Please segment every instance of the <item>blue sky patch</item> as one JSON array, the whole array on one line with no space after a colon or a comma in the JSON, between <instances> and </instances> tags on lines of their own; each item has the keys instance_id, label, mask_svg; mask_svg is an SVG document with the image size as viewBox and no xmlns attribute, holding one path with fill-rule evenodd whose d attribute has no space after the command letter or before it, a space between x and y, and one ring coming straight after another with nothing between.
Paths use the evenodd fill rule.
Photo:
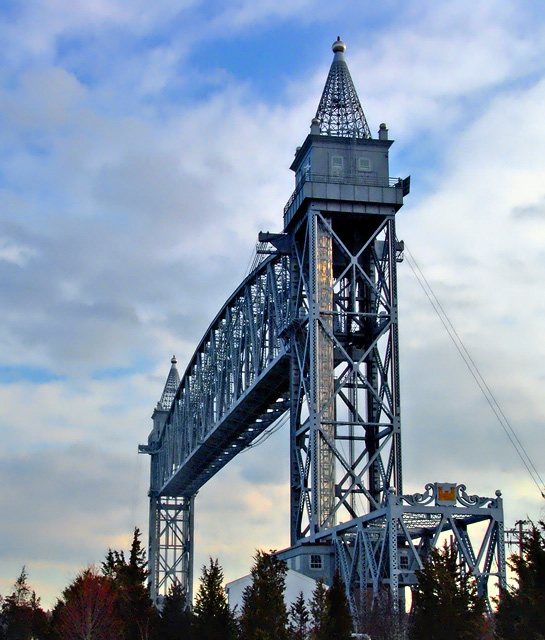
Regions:
<instances>
[{"instance_id":1,"label":"blue sky patch","mask_svg":"<svg viewBox=\"0 0 545 640\"><path fill-rule=\"evenodd\" d=\"M27 366L25 365L16 366L0 366L0 384L14 384L22 382L29 382L33 384L46 384L61 381L66 378L45 368Z\"/></svg>"}]
</instances>

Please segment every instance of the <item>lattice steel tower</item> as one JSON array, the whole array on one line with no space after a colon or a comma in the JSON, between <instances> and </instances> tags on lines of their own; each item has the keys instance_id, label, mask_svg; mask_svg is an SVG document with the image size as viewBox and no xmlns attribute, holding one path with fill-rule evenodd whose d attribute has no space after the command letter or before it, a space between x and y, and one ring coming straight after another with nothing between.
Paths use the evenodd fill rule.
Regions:
<instances>
[{"instance_id":1,"label":"lattice steel tower","mask_svg":"<svg viewBox=\"0 0 545 640\"><path fill-rule=\"evenodd\" d=\"M381 124L378 140L372 138L344 58L345 44L338 40L333 46L334 58L309 136L298 150L291 168L296 173L296 190L284 212L285 234L291 241L293 319L289 327L291 360L292 506L292 545L305 538L314 539L337 523L377 509L384 503L389 487L401 492L401 450L399 412L399 366L398 359L396 262L402 250L395 237L395 215L408 189L408 182L389 179L388 152L390 146L386 126Z\"/></svg>"},{"instance_id":2,"label":"lattice steel tower","mask_svg":"<svg viewBox=\"0 0 545 640\"><path fill-rule=\"evenodd\" d=\"M198 488L285 412L290 416L291 547L279 553L294 570L329 582L336 567L341 572L355 613L365 600L388 594L395 609L402 605L404 587L415 584L415 573L430 550L447 531L455 539L462 563L478 577L480 590L485 595L490 574L505 583L502 497L482 498L467 495L464 484L429 483L423 494L404 495L402 485L397 292L397 264L402 258L403 245L396 239L395 216L409 190L409 179L389 178L389 129L381 123L377 137L373 139L344 58L345 44L338 39L333 46L334 58L310 132L290 166L295 174L296 187L284 210L284 231L260 234L261 250L268 246L269 256L258 264L217 314L178 385L175 361L154 417L154 428L143 451L152 455L150 498L150 557L152 594L157 601L171 581L180 581L191 594L194 497ZM488 522L476 549L466 529L474 522Z\"/></svg>"}]
</instances>

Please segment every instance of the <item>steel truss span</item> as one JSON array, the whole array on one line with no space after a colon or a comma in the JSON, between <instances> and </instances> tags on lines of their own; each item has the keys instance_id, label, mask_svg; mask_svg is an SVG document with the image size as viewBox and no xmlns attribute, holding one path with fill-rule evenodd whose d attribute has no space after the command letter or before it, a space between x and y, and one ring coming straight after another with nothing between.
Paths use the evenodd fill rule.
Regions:
<instances>
[{"instance_id":1,"label":"steel truss span","mask_svg":"<svg viewBox=\"0 0 545 640\"><path fill-rule=\"evenodd\" d=\"M287 322L290 290L288 261L285 256L275 255L268 258L249 275L226 303L205 334L185 372L169 407L159 404L153 415L154 425L147 444L139 446L140 452L151 454L150 513L150 540L151 590L156 601L165 596L172 580L181 582L191 594L190 563L187 558L192 555L192 537L193 499L198 489L288 410L289 357L281 333ZM174 509L167 498L180 499L184 508ZM177 567L186 567L181 574Z\"/></svg>"},{"instance_id":2,"label":"steel truss span","mask_svg":"<svg viewBox=\"0 0 545 640\"><path fill-rule=\"evenodd\" d=\"M363 599L371 603L387 594L394 609L403 608L405 588L415 584L415 574L429 553L448 533L457 546L461 561L477 578L480 592L486 597L491 576L505 586L503 511L500 494L493 499L467 495L464 485L429 484L423 494L403 495L401 446L397 282L397 265L403 258L403 243L396 239L395 218L410 187L410 180L389 177L389 141L387 125L381 125L376 140L371 137L344 59L345 44L338 40L333 46L334 58L316 117L302 146L298 147L291 168L295 175L295 189L284 209L284 231L260 234L260 250L269 254L238 287L212 322L180 380L174 359L162 396L153 414L153 430L140 451L151 455L150 508L150 590L158 606L173 582L182 584L191 600L194 541L194 499L199 488L287 411L290 424L290 548L278 553L293 570L330 582L336 568L342 573L355 617ZM474 525L485 534L480 541L467 530Z\"/></svg>"}]
</instances>

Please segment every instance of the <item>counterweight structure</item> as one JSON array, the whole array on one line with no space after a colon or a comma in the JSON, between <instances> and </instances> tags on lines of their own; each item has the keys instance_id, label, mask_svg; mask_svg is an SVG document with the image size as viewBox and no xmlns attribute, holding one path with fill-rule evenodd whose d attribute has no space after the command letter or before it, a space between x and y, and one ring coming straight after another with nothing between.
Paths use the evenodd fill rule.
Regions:
<instances>
[{"instance_id":1,"label":"counterweight structure","mask_svg":"<svg viewBox=\"0 0 545 640\"><path fill-rule=\"evenodd\" d=\"M259 234L269 253L231 296L207 331L179 383L174 359L148 443L139 449L151 455L150 520L150 588L158 604L171 582L180 582L191 595L193 540L193 502L198 488L288 410L290 419L291 547L279 553L291 568L329 583L336 568L342 574L355 615L363 605L388 595L394 609L403 606L404 588L415 584L415 574L431 549L449 534L457 545L461 563L478 578L480 592L486 595L490 575L505 584L502 501L499 491L493 499L469 495L462 484L430 483L422 494L404 495L402 484L397 285L397 263L402 260L403 244L396 239L395 216L409 190L409 179L390 178L388 155L391 144L385 124L373 139L344 58L345 45L339 40L333 44L334 58L310 132L292 163L297 185L284 210L284 231ZM468 527L480 522L479 536L469 536Z\"/></svg>"}]
</instances>

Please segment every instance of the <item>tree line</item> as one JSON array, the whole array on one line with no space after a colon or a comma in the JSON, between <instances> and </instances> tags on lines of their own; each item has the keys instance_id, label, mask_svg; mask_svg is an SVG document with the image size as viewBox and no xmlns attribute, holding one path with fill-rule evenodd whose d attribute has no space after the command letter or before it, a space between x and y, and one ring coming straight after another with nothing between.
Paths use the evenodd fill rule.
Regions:
<instances>
[{"instance_id":1,"label":"tree line","mask_svg":"<svg viewBox=\"0 0 545 640\"><path fill-rule=\"evenodd\" d=\"M410 615L396 614L386 596L369 607L365 593L358 594L360 609L353 620L343 583L337 572L329 589L321 582L317 583L309 603L302 594L288 607L283 600L288 566L273 553L257 551L251 573L252 583L244 590L240 610L231 610L223 587L224 573L217 560L210 559L209 564L203 567L193 607L189 606L184 590L178 585L172 586L160 612L153 605L146 586L148 574L145 553L141 545L139 529L135 529L129 554L110 549L100 568L88 567L82 570L64 591L51 612L44 611L36 594L29 586L25 567L14 584L12 594L0 599L0 640L351 640L354 627L374 640L479 640L488 638L542 640L545 636L545 524L540 522L523 542L521 555L511 555L510 566L517 580L500 595L493 617L485 615L485 601L479 596L475 578L462 570L455 547L449 546L432 550L422 570L417 572L418 583L414 590Z\"/></svg>"}]
</instances>

